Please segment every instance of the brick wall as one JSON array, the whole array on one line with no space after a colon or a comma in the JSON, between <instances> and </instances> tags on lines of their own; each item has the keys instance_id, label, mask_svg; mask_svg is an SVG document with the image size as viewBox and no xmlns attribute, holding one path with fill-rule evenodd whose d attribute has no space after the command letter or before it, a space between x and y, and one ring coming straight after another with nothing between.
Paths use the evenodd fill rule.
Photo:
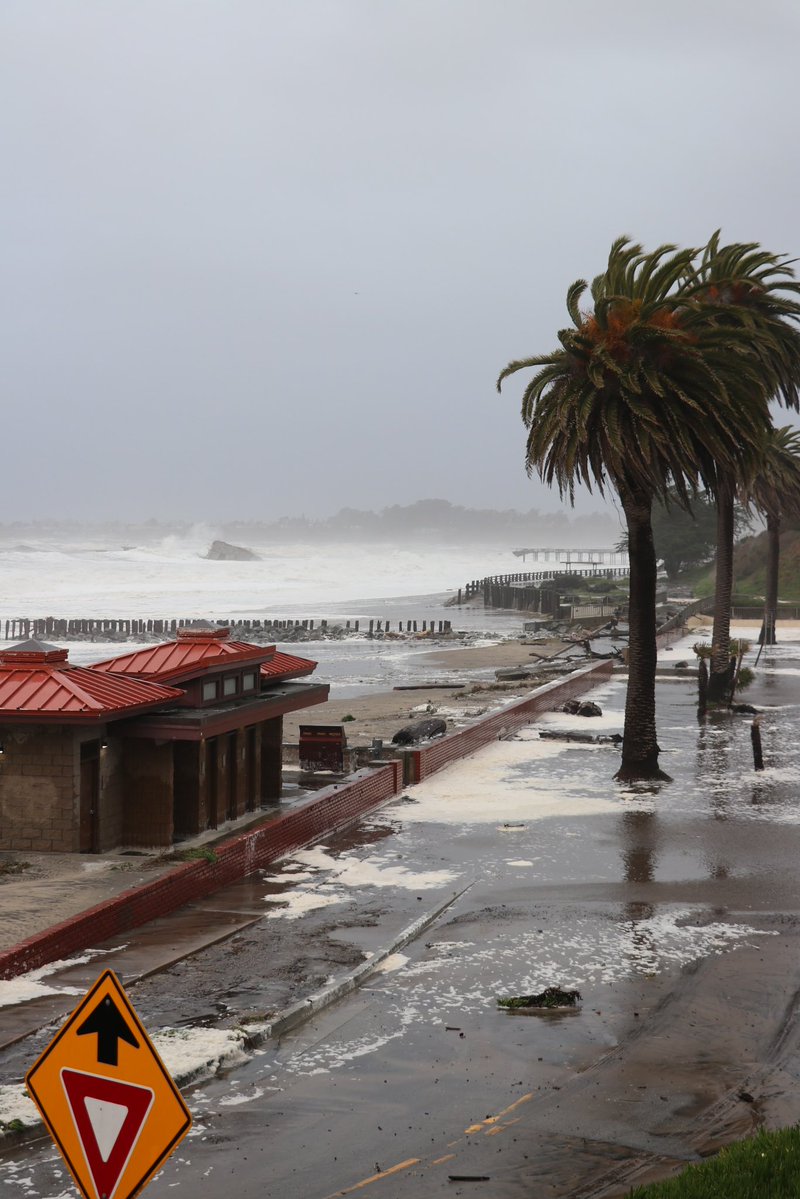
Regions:
<instances>
[{"instance_id":1,"label":"brick wall","mask_svg":"<svg viewBox=\"0 0 800 1199\"><path fill-rule=\"evenodd\" d=\"M19 726L0 726L0 740L4 751L0 759L0 849L70 852L78 850L78 754L72 730L42 725Z\"/></svg>"},{"instance_id":2,"label":"brick wall","mask_svg":"<svg viewBox=\"0 0 800 1199\"><path fill-rule=\"evenodd\" d=\"M157 879L127 891L33 937L0 954L0 978L10 978L141 925L216 890L270 864L314 840L344 826L399 793L402 787L401 764L392 760L379 768L361 771L349 780L316 793L310 800L256 828L215 846L216 862L194 861L185 863Z\"/></svg>"},{"instance_id":3,"label":"brick wall","mask_svg":"<svg viewBox=\"0 0 800 1199\"><path fill-rule=\"evenodd\" d=\"M516 701L485 717L464 729L437 739L429 745L408 754L411 776L408 781L420 781L453 761L476 751L506 733L510 733L528 724L538 716L562 705L566 699L582 694L611 676L614 664L610 661L601 661L576 671L567 677L544 685L522 700Z\"/></svg>"}]
</instances>

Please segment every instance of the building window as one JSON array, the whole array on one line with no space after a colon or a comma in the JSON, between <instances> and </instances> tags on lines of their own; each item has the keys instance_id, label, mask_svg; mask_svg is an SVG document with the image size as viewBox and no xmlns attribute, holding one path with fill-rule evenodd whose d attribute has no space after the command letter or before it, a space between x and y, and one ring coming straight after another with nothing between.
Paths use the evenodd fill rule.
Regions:
<instances>
[{"instance_id":1,"label":"building window","mask_svg":"<svg viewBox=\"0 0 800 1199\"><path fill-rule=\"evenodd\" d=\"M238 681L238 676L229 676L224 679L223 686L223 694L227 697L235 695L237 693Z\"/></svg>"},{"instance_id":2,"label":"building window","mask_svg":"<svg viewBox=\"0 0 800 1199\"><path fill-rule=\"evenodd\" d=\"M202 697L203 701L209 701L217 698L218 692L218 684L216 680L204 682L202 686Z\"/></svg>"},{"instance_id":3,"label":"building window","mask_svg":"<svg viewBox=\"0 0 800 1199\"><path fill-rule=\"evenodd\" d=\"M254 689L256 685L256 676L254 672L245 672L242 677L242 691L250 691Z\"/></svg>"}]
</instances>

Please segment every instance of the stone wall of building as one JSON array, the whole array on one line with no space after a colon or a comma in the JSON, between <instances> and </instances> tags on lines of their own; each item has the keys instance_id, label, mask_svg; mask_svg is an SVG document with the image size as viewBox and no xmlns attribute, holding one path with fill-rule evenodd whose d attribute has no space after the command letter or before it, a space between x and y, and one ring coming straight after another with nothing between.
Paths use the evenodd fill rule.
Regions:
<instances>
[{"instance_id":1,"label":"stone wall of building","mask_svg":"<svg viewBox=\"0 0 800 1199\"><path fill-rule=\"evenodd\" d=\"M18 724L14 726L0 726L0 743L4 752L0 756L0 849L70 852L78 851L79 795L79 758L74 733L68 728Z\"/></svg>"}]
</instances>

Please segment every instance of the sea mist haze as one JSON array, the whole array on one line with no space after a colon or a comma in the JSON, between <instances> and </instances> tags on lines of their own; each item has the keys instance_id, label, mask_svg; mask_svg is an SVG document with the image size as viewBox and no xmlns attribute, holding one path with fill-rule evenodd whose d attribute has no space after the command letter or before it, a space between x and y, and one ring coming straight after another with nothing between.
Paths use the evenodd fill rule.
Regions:
<instances>
[{"instance_id":1,"label":"sea mist haze","mask_svg":"<svg viewBox=\"0 0 800 1199\"><path fill-rule=\"evenodd\" d=\"M521 621L517 614L486 612L480 607L455 608L444 605L468 580L527 569L508 544L480 545L357 543L249 543L247 547L259 555L256 561L212 561L204 557L216 535L214 527L199 525L182 534L167 534L138 544L121 543L117 533L88 528L84 536L25 531L23 543L17 530L0 530L0 568L4 585L0 616L0 631L11 618L206 619L326 619L332 624L360 620L363 629L370 619L396 621L451 620L454 630L500 638L520 631ZM432 669L422 659L431 646L417 642L359 639L306 641L293 649L320 662L318 675L338 696L360 693L374 686L389 686ZM72 662L86 664L118 652L119 642L84 640L68 643ZM569 539L573 545L584 544L578 522Z\"/></svg>"}]
</instances>

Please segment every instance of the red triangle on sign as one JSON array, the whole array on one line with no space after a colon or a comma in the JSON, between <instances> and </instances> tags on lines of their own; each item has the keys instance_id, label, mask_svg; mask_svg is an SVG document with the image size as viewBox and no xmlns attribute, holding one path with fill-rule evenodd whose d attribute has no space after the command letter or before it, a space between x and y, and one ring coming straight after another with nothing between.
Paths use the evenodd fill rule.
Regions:
<instances>
[{"instance_id":1,"label":"red triangle on sign","mask_svg":"<svg viewBox=\"0 0 800 1199\"><path fill-rule=\"evenodd\" d=\"M154 1093L151 1089L101 1076L65 1068L61 1070L62 1083L85 1158L96 1192L96 1199L112 1199L153 1103Z\"/></svg>"}]
</instances>

